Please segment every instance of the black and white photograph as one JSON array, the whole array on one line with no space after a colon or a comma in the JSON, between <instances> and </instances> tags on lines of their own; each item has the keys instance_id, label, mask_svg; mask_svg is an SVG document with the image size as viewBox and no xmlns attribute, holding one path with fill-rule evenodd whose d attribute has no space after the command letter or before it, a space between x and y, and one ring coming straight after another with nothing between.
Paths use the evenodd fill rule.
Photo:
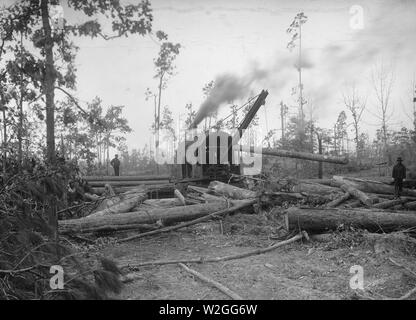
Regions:
<instances>
[{"instance_id":1,"label":"black and white photograph","mask_svg":"<svg viewBox=\"0 0 416 320\"><path fill-rule=\"evenodd\" d=\"M274 303L290 300L416 300L416 0L0 0L0 300L135 300L149 312L149 318L196 318L222 315L256 317L278 307Z\"/></svg>"}]
</instances>

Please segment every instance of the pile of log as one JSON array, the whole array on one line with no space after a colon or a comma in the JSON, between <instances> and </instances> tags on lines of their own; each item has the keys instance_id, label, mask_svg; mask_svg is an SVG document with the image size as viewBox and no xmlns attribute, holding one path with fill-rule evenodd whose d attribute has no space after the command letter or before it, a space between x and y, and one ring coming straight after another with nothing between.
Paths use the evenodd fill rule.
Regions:
<instances>
[{"instance_id":1,"label":"pile of log","mask_svg":"<svg viewBox=\"0 0 416 320\"><path fill-rule=\"evenodd\" d=\"M133 230L146 233L154 231L163 232L167 228L177 228L176 223L187 223L200 222L228 214L252 205L257 202L256 193L247 191L246 196L227 197L223 196L221 191L213 192L209 189L190 185L185 194L175 187L172 193L175 197L156 199L148 199L149 191L158 191L158 187L144 184L121 193L116 193L108 180L96 180L105 182L102 193L103 197L102 201L95 211L89 215L81 218L64 220L59 221L60 234L70 234L91 233L95 234ZM159 188L165 188L162 184Z\"/></svg>"},{"instance_id":2,"label":"pile of log","mask_svg":"<svg viewBox=\"0 0 416 320\"><path fill-rule=\"evenodd\" d=\"M400 199L394 198L394 186L381 182L347 177L335 176L331 179L293 181L280 191L271 191L262 189L252 190L217 181L211 181L207 187L191 185L181 189L171 185L172 197L157 199L149 199L149 192L166 188L165 181L159 185L145 184L129 186L128 191L116 192L113 188L114 182L127 181L139 182L138 177L132 177L122 181L120 177L87 177L89 182L104 189L101 193L104 197L94 213L82 218L59 221L60 234L115 232L134 230L135 234L120 241L127 241L146 236L178 229L212 219L219 218L231 213L247 209L250 213L257 212L277 212L284 217L287 231L298 229L314 233L350 225L373 231L390 231L399 229L416 227L416 212L410 211L416 209L416 190L404 189ZM157 181L154 178L142 181Z\"/></svg>"},{"instance_id":3,"label":"pile of log","mask_svg":"<svg viewBox=\"0 0 416 320\"><path fill-rule=\"evenodd\" d=\"M105 192L105 185L111 185L115 193L122 193L130 191L140 185L146 185L149 189L147 190L157 190L162 193L170 193L173 185L171 182L171 177L167 175L162 175L158 176L154 175L145 175L141 176L84 176L83 179L87 181L90 186L91 186L94 193L100 195Z\"/></svg>"}]
</instances>

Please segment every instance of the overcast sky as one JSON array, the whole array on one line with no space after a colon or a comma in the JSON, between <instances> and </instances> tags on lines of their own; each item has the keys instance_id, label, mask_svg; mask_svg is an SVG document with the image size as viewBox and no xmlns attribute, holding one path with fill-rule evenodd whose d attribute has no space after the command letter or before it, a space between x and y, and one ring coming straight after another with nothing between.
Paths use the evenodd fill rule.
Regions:
<instances>
[{"instance_id":1,"label":"overcast sky","mask_svg":"<svg viewBox=\"0 0 416 320\"><path fill-rule=\"evenodd\" d=\"M175 120L184 119L186 103L192 102L196 110L203 101L202 87L221 74L228 73L244 78L253 65L271 70L271 74L266 80L255 82L243 101L263 88L269 90L266 105L259 110L260 124L264 131L280 127L279 112L280 100L291 106L290 113L296 113L295 100L291 95L291 88L297 85L297 71L292 64L298 52L291 52L285 47L290 39L286 30L296 14L303 11L308 19L302 30L303 40L303 54L308 65L303 74L305 97L314 104L315 111L314 115L320 126L332 128L340 111L344 109L341 94L347 84L355 82L362 95L368 96L367 111L364 117L363 130L373 136L379 120L374 116L377 112L371 80L371 71L378 62L393 67L395 78L393 91L391 127L410 126L412 81L416 67L414 56L416 44L416 1L408 0L246 0L151 0L154 18L153 29L166 31L170 41L180 43L182 48L176 62L177 74L170 80L162 98L162 106L167 105L173 112ZM74 41L80 49L76 60L78 81L76 94L83 102L90 101L96 96L101 97L105 105L125 105L125 114L134 132L127 137L128 147L133 148L142 147L150 141L150 126L153 119L153 103L145 101L144 93L147 87L156 90L153 60L157 55L158 45L149 37L136 36L108 41L100 39L78 38ZM364 29L356 30L350 27L351 14L349 9L354 5L360 5L364 11ZM64 5L64 15L69 21L80 20L81 16L72 12ZM220 115L228 114L227 108L222 108Z\"/></svg>"}]
</instances>

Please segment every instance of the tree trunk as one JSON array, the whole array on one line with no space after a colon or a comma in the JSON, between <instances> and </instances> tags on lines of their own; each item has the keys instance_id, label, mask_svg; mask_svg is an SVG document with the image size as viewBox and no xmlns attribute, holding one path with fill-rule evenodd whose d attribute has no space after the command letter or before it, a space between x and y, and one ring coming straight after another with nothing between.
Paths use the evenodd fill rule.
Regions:
<instances>
[{"instance_id":1,"label":"tree trunk","mask_svg":"<svg viewBox=\"0 0 416 320\"><path fill-rule=\"evenodd\" d=\"M416 210L416 201L412 201L414 202L409 202L404 204L404 206L406 209L415 210Z\"/></svg>"},{"instance_id":2,"label":"tree trunk","mask_svg":"<svg viewBox=\"0 0 416 320\"><path fill-rule=\"evenodd\" d=\"M163 224L169 224L182 221L187 221L202 217L211 213L222 210L227 208L227 202L218 202L216 203L184 206L169 208L160 208L148 210L124 213L112 215L107 215L96 217L87 217L79 219L72 219L59 221L59 228L62 233L85 232L89 232L110 230L114 227L116 227L120 230L124 229L129 229L131 224L151 224L161 220Z\"/></svg>"},{"instance_id":3,"label":"tree trunk","mask_svg":"<svg viewBox=\"0 0 416 320\"><path fill-rule=\"evenodd\" d=\"M343 195L326 204L326 207L329 208L333 208L348 200L351 196L351 194L347 192Z\"/></svg>"},{"instance_id":4,"label":"tree trunk","mask_svg":"<svg viewBox=\"0 0 416 320\"><path fill-rule=\"evenodd\" d=\"M169 180L171 176L167 175L144 175L140 176L84 176L83 178L89 182L98 181L139 181L160 180Z\"/></svg>"},{"instance_id":5,"label":"tree trunk","mask_svg":"<svg viewBox=\"0 0 416 320\"><path fill-rule=\"evenodd\" d=\"M347 183L346 183L342 185L341 184L341 189L348 193L359 200L364 204L368 206L370 206L373 204L373 200L369 197L363 192L355 188L351 185Z\"/></svg>"},{"instance_id":6,"label":"tree trunk","mask_svg":"<svg viewBox=\"0 0 416 320\"><path fill-rule=\"evenodd\" d=\"M209 185L208 189L213 192L217 194L223 195L230 198L238 200L242 200L251 198L255 198L258 194L254 191L248 190L217 181L212 181Z\"/></svg>"},{"instance_id":7,"label":"tree trunk","mask_svg":"<svg viewBox=\"0 0 416 320\"><path fill-rule=\"evenodd\" d=\"M354 178L348 178L340 176L334 176L333 179L334 180L333 185L338 187L347 181L351 185L357 189L364 192L368 193L385 194L394 194L394 186L385 184L385 183ZM402 196L416 197L416 190L404 189L401 193Z\"/></svg>"},{"instance_id":8,"label":"tree trunk","mask_svg":"<svg viewBox=\"0 0 416 320\"><path fill-rule=\"evenodd\" d=\"M396 206L397 205L402 204L406 202L406 200L400 199L393 199L395 200L390 200L381 202L373 205L374 208L383 209L385 209Z\"/></svg>"},{"instance_id":9,"label":"tree trunk","mask_svg":"<svg viewBox=\"0 0 416 320\"><path fill-rule=\"evenodd\" d=\"M321 179L323 178L323 163L321 160L318 164L318 178ZM322 138L320 137L318 137L318 145L319 153L321 156L323 152L322 147Z\"/></svg>"},{"instance_id":10,"label":"tree trunk","mask_svg":"<svg viewBox=\"0 0 416 320\"><path fill-rule=\"evenodd\" d=\"M170 182L167 180L147 180L145 181L91 181L90 180L89 185L93 187L103 187L107 184L109 184L114 187L117 186L130 186L149 185L160 184Z\"/></svg>"},{"instance_id":11,"label":"tree trunk","mask_svg":"<svg viewBox=\"0 0 416 320\"><path fill-rule=\"evenodd\" d=\"M102 210L93 213L88 216L89 218L98 217L109 215L119 214L128 212L132 209L138 204L146 199L147 199L147 195L144 191L143 193L132 194L126 195L124 199L123 199L111 206Z\"/></svg>"},{"instance_id":12,"label":"tree trunk","mask_svg":"<svg viewBox=\"0 0 416 320\"><path fill-rule=\"evenodd\" d=\"M289 150L273 149L263 148L260 152L251 147L250 146L250 152L255 153L260 153L263 155L275 156L279 157L290 158L300 159L314 161L318 161L339 164L348 164L348 159L344 157L329 156L325 155L315 154L305 152L287 151ZM244 147L244 151L249 149L246 147Z\"/></svg>"},{"instance_id":13,"label":"tree trunk","mask_svg":"<svg viewBox=\"0 0 416 320\"><path fill-rule=\"evenodd\" d=\"M370 231L391 231L399 229L416 228L416 212L408 213L398 213L370 210L357 209L353 210L341 209L322 209L310 208L304 209L293 207L285 211L287 212L289 221L289 227L292 229L299 229L317 233L329 230L336 230L340 225L356 227L366 229Z\"/></svg>"},{"instance_id":14,"label":"tree trunk","mask_svg":"<svg viewBox=\"0 0 416 320\"><path fill-rule=\"evenodd\" d=\"M53 42L51 32L51 28L49 20L48 4L48 0L41 0L41 9L42 21L44 36L44 48L46 61L45 62L45 74L43 84L43 92L46 98L46 112L47 142L47 157L49 164L54 164L56 156L55 153L55 136L54 127L55 123L54 114L54 90L56 74L55 74L53 50Z\"/></svg>"},{"instance_id":15,"label":"tree trunk","mask_svg":"<svg viewBox=\"0 0 416 320\"><path fill-rule=\"evenodd\" d=\"M51 28L49 20L48 4L48 0L41 0L40 6L41 12L44 37L45 68L45 72L43 82L43 93L45 94L46 102L46 123L47 161L49 165L55 164L56 157L55 150L55 129L54 100L54 91L56 74L55 73L53 51L53 44ZM54 195L49 198L48 221L53 233L53 237L57 240L58 234L58 224L56 202Z\"/></svg>"},{"instance_id":16,"label":"tree trunk","mask_svg":"<svg viewBox=\"0 0 416 320\"><path fill-rule=\"evenodd\" d=\"M291 191L293 192L302 193L302 192L307 193L316 194L327 195L331 193L339 193L343 192L338 188L329 186L322 185L317 183L313 183L305 182L300 181L298 184L293 187Z\"/></svg>"}]
</instances>

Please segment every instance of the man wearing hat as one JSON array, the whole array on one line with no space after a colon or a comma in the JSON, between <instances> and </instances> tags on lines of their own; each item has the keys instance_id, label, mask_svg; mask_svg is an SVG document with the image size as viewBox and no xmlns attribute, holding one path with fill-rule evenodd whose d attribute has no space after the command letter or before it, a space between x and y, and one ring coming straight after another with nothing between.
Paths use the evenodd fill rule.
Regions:
<instances>
[{"instance_id":1,"label":"man wearing hat","mask_svg":"<svg viewBox=\"0 0 416 320\"><path fill-rule=\"evenodd\" d=\"M402 190L403 182L403 181L406 177L406 168L402 163L402 158L398 156L397 160L397 164L393 167L392 176L394 180L395 190L395 196L396 198L400 198L400 194Z\"/></svg>"},{"instance_id":2,"label":"man wearing hat","mask_svg":"<svg viewBox=\"0 0 416 320\"><path fill-rule=\"evenodd\" d=\"M110 163L114 170L114 174L115 176L119 176L120 160L119 161L118 156L116 153L115 158L112 159Z\"/></svg>"}]
</instances>

